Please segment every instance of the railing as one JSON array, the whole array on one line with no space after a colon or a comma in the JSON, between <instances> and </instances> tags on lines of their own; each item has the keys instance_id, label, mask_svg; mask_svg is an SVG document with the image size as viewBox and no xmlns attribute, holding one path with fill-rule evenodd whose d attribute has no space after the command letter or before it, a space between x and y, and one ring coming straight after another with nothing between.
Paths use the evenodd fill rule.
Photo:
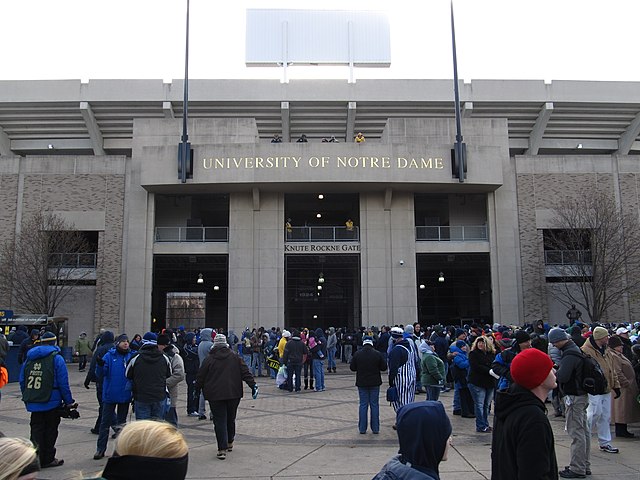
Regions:
<instances>
[{"instance_id":1,"label":"railing","mask_svg":"<svg viewBox=\"0 0 640 480\"><path fill-rule=\"evenodd\" d=\"M286 242L355 242L359 241L359 228L355 226L354 227L338 226L305 226L301 227L285 227L285 238Z\"/></svg>"},{"instance_id":2,"label":"railing","mask_svg":"<svg viewBox=\"0 0 640 480\"><path fill-rule=\"evenodd\" d=\"M155 227L155 242L228 242L228 227Z\"/></svg>"},{"instance_id":3,"label":"railing","mask_svg":"<svg viewBox=\"0 0 640 480\"><path fill-rule=\"evenodd\" d=\"M52 253L49 258L49 268L96 268L97 262L97 253Z\"/></svg>"},{"instance_id":4,"label":"railing","mask_svg":"<svg viewBox=\"0 0 640 480\"><path fill-rule=\"evenodd\" d=\"M486 225L481 225L477 226L471 225L463 225L459 226L416 226L416 240L421 241L488 241L488 230Z\"/></svg>"},{"instance_id":5,"label":"railing","mask_svg":"<svg viewBox=\"0 0 640 480\"><path fill-rule=\"evenodd\" d=\"M589 250L547 250L544 252L545 262L546 265L590 265L592 262L591 255Z\"/></svg>"}]
</instances>

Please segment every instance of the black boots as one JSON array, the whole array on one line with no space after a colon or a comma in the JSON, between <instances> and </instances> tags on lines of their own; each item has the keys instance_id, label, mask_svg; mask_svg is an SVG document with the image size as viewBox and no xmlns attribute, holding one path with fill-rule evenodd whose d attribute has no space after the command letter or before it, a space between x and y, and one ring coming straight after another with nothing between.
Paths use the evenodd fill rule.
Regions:
<instances>
[{"instance_id":1,"label":"black boots","mask_svg":"<svg viewBox=\"0 0 640 480\"><path fill-rule=\"evenodd\" d=\"M308 388L308 379L306 376L304 379L304 390L307 390Z\"/></svg>"},{"instance_id":2,"label":"black boots","mask_svg":"<svg viewBox=\"0 0 640 480\"><path fill-rule=\"evenodd\" d=\"M636 436L635 435L627 430L627 424L616 423L615 426L615 433L616 437L621 438L633 438Z\"/></svg>"}]
</instances>

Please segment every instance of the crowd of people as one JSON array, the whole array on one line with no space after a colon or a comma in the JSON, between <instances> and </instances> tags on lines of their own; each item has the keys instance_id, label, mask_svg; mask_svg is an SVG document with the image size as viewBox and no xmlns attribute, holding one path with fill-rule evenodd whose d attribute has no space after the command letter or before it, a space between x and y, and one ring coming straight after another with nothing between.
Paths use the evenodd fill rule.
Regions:
<instances>
[{"instance_id":1,"label":"crowd of people","mask_svg":"<svg viewBox=\"0 0 640 480\"><path fill-rule=\"evenodd\" d=\"M116 438L116 450L121 458L129 408L133 405L136 421L128 425L165 424L178 434L178 385L186 380L186 415L213 421L219 459L224 460L234 446L236 415L245 382L256 399L258 393L257 376L278 384L284 392L325 391L325 375L336 374L336 361L346 362L354 373L359 397L358 432L380 433L379 401L384 372L388 371L386 396L395 412L401 454L388 462L376 478L392 478L405 468L419 469L425 478L438 478L438 463L445 459L451 426L445 406L439 402L441 393L454 389L450 414L475 420L475 432L492 435L492 478L586 478L590 473L591 431L595 430L600 451L615 454L620 450L612 445L611 423L616 437L631 438L627 425L640 421L639 387L640 365L639 323L590 325L569 317L573 324L551 327L541 321L526 326L492 325L434 326L423 328L419 323L354 329L254 328L240 334L205 328L189 332L183 328L129 337L102 330L90 346L91 362L83 385L89 389L94 382L100 411L92 432L97 435L95 459L104 459L109 437ZM20 386L26 408L31 414L31 442L38 447L35 460L27 451L34 446L20 439L10 443L17 449L27 446L21 478L38 470L23 471L37 460L37 469L64 465L56 456L55 446L61 415L78 407L69 388L67 367L52 331L33 331L28 335L21 329L11 337L20 344ZM553 433L546 412L546 402L552 402L555 417L564 417L571 442L570 464L559 471L556 461ZM186 448L169 458L186 472L187 458ZM102 477L128 462L111 457ZM536 448L540 462L519 461ZM418 426L428 418L429 431L438 435L424 435ZM76 347L89 344L83 332ZM129 454L153 458L160 454Z\"/></svg>"}]
</instances>

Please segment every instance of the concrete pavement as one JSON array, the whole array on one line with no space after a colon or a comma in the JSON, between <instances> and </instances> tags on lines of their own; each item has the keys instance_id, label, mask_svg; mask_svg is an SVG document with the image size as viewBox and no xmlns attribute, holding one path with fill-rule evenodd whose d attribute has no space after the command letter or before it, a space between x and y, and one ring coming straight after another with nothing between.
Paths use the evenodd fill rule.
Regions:
<instances>
[{"instance_id":1,"label":"concrete pavement","mask_svg":"<svg viewBox=\"0 0 640 480\"><path fill-rule=\"evenodd\" d=\"M326 391L293 393L280 391L270 378L257 378L261 391L258 399L252 400L247 386L238 412L237 433L234 449L223 462L215 458L217 448L211 422L186 417L183 391L180 396L182 403L178 409L180 427L187 439L190 449L188 479L222 478L227 479L371 479L398 448L396 433L391 427L394 417L393 408L381 398L381 430L379 435L360 435L357 428L358 399L354 376L346 364L340 363L336 374L326 374ZM66 460L63 466L42 471L39 479L75 479L92 476L103 468L107 459L96 461L92 459L96 446L97 436L89 433L97 415L97 403L94 389L87 390L83 387L84 373L78 373L76 363L69 366L72 393L80 406L81 418L77 420L62 419L57 446L57 457ZM454 438L448 461L441 464L441 477L448 480L490 479L490 452L491 434L476 434L474 420L451 416ZM637 454L640 440L614 439L613 444L620 448L620 454L600 453L595 440L592 450L592 479L640 480L640 458ZM10 384L3 388L0 406L0 429L8 436L29 436L29 416L20 400L18 384ZM564 431L564 421L550 417L555 432L558 466L568 465L570 440ZM451 412L452 392L441 396L447 411ZM107 454L111 455L114 441L110 440ZM639 426L631 426L630 431L640 434ZM537 461L533 451L531 462Z\"/></svg>"}]
</instances>

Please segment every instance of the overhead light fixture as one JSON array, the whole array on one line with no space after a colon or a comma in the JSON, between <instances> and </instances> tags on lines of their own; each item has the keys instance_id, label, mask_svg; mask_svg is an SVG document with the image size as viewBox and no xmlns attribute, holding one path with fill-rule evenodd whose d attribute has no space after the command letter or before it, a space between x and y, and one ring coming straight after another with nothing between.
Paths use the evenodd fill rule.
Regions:
<instances>
[{"instance_id":1,"label":"overhead light fixture","mask_svg":"<svg viewBox=\"0 0 640 480\"><path fill-rule=\"evenodd\" d=\"M324 283L325 279L324 278L323 273L321 273L319 274L318 283L320 284Z\"/></svg>"},{"instance_id":2,"label":"overhead light fixture","mask_svg":"<svg viewBox=\"0 0 640 480\"><path fill-rule=\"evenodd\" d=\"M213 290L215 291L219 291L220 289L221 288L217 285L214 285Z\"/></svg>"},{"instance_id":3,"label":"overhead light fixture","mask_svg":"<svg viewBox=\"0 0 640 480\"><path fill-rule=\"evenodd\" d=\"M322 290L323 286L322 288L322 285L317 285L317 289L318 291Z\"/></svg>"},{"instance_id":4,"label":"overhead light fixture","mask_svg":"<svg viewBox=\"0 0 640 480\"><path fill-rule=\"evenodd\" d=\"M319 194L318 197L318 199L322 199L320 200L324 199L324 195L323 194Z\"/></svg>"},{"instance_id":5,"label":"overhead light fixture","mask_svg":"<svg viewBox=\"0 0 640 480\"><path fill-rule=\"evenodd\" d=\"M316 319L318 318L318 315L313 315L313 318Z\"/></svg>"},{"instance_id":6,"label":"overhead light fixture","mask_svg":"<svg viewBox=\"0 0 640 480\"><path fill-rule=\"evenodd\" d=\"M202 284L204 283L203 274L199 273L201 274L198 274L197 284Z\"/></svg>"},{"instance_id":7,"label":"overhead light fixture","mask_svg":"<svg viewBox=\"0 0 640 480\"><path fill-rule=\"evenodd\" d=\"M316 216L317 218L321 218L322 216L322 214L321 213L317 213Z\"/></svg>"},{"instance_id":8,"label":"overhead light fixture","mask_svg":"<svg viewBox=\"0 0 640 480\"><path fill-rule=\"evenodd\" d=\"M47 148L51 150L54 149L54 145L53 144L49 144L48 143Z\"/></svg>"},{"instance_id":9,"label":"overhead light fixture","mask_svg":"<svg viewBox=\"0 0 640 480\"><path fill-rule=\"evenodd\" d=\"M426 288L425 284L420 284L419 287L422 291L423 290Z\"/></svg>"},{"instance_id":10,"label":"overhead light fixture","mask_svg":"<svg viewBox=\"0 0 640 480\"><path fill-rule=\"evenodd\" d=\"M445 273L441 272L439 273L438 282L443 283L445 280L444 274Z\"/></svg>"},{"instance_id":11,"label":"overhead light fixture","mask_svg":"<svg viewBox=\"0 0 640 480\"><path fill-rule=\"evenodd\" d=\"M578 149L582 149L583 148L583 144L582 143L578 143L576 148Z\"/></svg>"}]
</instances>

